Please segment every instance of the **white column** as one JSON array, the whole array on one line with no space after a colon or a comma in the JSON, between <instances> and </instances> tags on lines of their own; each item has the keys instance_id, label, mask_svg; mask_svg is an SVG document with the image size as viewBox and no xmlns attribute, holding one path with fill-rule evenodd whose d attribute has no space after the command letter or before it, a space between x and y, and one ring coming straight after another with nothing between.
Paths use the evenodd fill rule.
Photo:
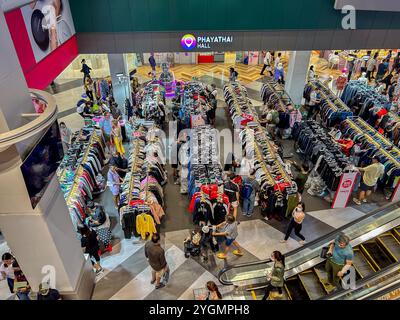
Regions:
<instances>
[{"instance_id":1,"label":"white column","mask_svg":"<svg viewBox=\"0 0 400 320\"><path fill-rule=\"evenodd\" d=\"M27 138L21 142L6 148L0 148L0 229L4 235L8 245L17 259L33 290L37 292L39 285L43 279L53 278L57 289L68 298L90 298L94 285L94 277L90 262L85 259L61 191L56 176L53 176L45 192L38 205L33 210L21 170L22 162L37 141L47 129L48 123L43 123L43 131L33 137L26 134ZM21 117L21 113L34 113L34 109L23 73L3 14L0 9L0 136L16 129L15 134L21 134L21 126L29 124L32 120ZM53 103L55 108L55 99Z\"/></svg>"},{"instance_id":2,"label":"white column","mask_svg":"<svg viewBox=\"0 0 400 320\"><path fill-rule=\"evenodd\" d=\"M111 78L112 79L114 98L122 112L124 113L125 98L129 98L131 101L131 96L130 83L127 64L124 54L108 54L108 58ZM121 77L116 76L120 73L128 77L121 81Z\"/></svg>"},{"instance_id":3,"label":"white column","mask_svg":"<svg viewBox=\"0 0 400 320\"><path fill-rule=\"evenodd\" d=\"M5 18L4 14L0 9L0 94L0 133L17 128L24 124L24 120L21 116L21 113L33 113L34 109L28 90L26 82L11 38Z\"/></svg>"},{"instance_id":4,"label":"white column","mask_svg":"<svg viewBox=\"0 0 400 320\"><path fill-rule=\"evenodd\" d=\"M286 79L285 89L295 104L300 104L302 99L303 92L306 81L310 60L311 55L311 51L291 51L290 53L288 69Z\"/></svg>"}]
</instances>

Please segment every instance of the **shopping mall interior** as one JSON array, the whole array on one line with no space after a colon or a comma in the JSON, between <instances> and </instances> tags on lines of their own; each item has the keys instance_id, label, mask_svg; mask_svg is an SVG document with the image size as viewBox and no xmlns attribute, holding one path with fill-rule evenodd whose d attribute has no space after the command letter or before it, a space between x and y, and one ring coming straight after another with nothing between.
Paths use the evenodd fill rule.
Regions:
<instances>
[{"instance_id":1,"label":"shopping mall interior","mask_svg":"<svg viewBox=\"0 0 400 320\"><path fill-rule=\"evenodd\" d=\"M236 0L228 7L221 2L205 1L181 9L175 1L111 1L48 0L44 1L0 1L0 92L2 97L0 117L0 300L395 300L400 298L400 104L400 5L391 0L377 3L350 1L355 11L342 12L343 1L307 0L297 2L256 0L252 8L243 8ZM342 18L350 23L353 13L357 18L355 28L344 28ZM195 18L208 13L204 22ZM240 15L240 22L228 17Z\"/></svg>"}]
</instances>

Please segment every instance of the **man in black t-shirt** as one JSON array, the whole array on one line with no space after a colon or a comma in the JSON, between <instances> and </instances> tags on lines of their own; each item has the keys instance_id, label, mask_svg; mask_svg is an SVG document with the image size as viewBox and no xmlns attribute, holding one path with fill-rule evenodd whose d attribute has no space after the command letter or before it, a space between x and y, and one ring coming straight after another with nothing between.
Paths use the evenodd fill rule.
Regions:
<instances>
[{"instance_id":1,"label":"man in black t-shirt","mask_svg":"<svg viewBox=\"0 0 400 320\"><path fill-rule=\"evenodd\" d=\"M232 175L228 176L224 184L224 193L228 196L231 206L233 209L233 214L236 220L237 214L237 210L239 203L239 189L238 185L234 182L232 180L233 176Z\"/></svg>"}]
</instances>

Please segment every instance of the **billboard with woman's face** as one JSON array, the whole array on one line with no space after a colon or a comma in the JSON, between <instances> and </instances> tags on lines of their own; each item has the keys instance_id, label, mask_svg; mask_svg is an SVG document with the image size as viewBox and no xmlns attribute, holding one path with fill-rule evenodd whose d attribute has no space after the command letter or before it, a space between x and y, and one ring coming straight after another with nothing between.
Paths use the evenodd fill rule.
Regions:
<instances>
[{"instance_id":1,"label":"billboard with woman's face","mask_svg":"<svg viewBox=\"0 0 400 320\"><path fill-rule=\"evenodd\" d=\"M35 58L36 62L40 61L59 46L68 40L75 34L75 30L68 0L37 0L21 8L21 11L25 24Z\"/></svg>"}]
</instances>

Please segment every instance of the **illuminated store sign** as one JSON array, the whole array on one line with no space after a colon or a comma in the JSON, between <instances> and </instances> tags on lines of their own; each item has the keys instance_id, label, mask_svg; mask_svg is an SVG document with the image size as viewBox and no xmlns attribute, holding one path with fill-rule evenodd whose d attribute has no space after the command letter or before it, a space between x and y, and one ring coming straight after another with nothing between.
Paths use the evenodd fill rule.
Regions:
<instances>
[{"instance_id":1,"label":"illuminated store sign","mask_svg":"<svg viewBox=\"0 0 400 320\"><path fill-rule=\"evenodd\" d=\"M194 35L190 34L187 34L182 37L181 42L181 46L186 50L193 50L194 48L203 49L212 49L212 44L231 43L233 42L233 36L222 36L218 35L214 36L198 36L197 39Z\"/></svg>"}]
</instances>

